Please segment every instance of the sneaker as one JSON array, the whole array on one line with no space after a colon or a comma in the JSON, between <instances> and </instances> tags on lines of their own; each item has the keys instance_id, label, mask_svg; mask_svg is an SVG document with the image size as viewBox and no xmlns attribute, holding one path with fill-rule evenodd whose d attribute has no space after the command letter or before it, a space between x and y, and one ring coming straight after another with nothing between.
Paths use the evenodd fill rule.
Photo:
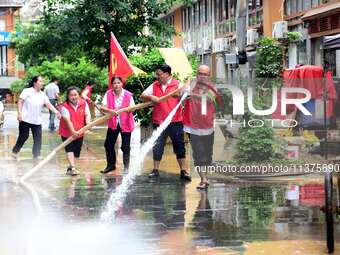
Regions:
<instances>
[{"instance_id":1,"label":"sneaker","mask_svg":"<svg viewBox=\"0 0 340 255\"><path fill-rule=\"evenodd\" d=\"M75 176L80 174L79 171L77 171L75 167L68 167L66 173L66 175Z\"/></svg>"},{"instance_id":2,"label":"sneaker","mask_svg":"<svg viewBox=\"0 0 340 255\"><path fill-rule=\"evenodd\" d=\"M183 180L187 181L191 181L191 177L187 171L183 170L181 170L180 175L180 179Z\"/></svg>"},{"instance_id":3,"label":"sneaker","mask_svg":"<svg viewBox=\"0 0 340 255\"><path fill-rule=\"evenodd\" d=\"M149 173L149 178L159 178L160 174L159 175L159 170L155 169L154 168L150 174Z\"/></svg>"}]
</instances>

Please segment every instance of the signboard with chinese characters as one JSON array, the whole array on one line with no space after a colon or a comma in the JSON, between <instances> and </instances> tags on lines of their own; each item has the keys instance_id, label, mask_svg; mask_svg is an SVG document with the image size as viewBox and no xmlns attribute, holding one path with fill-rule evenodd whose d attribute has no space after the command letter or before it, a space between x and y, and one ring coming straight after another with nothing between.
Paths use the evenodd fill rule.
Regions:
<instances>
[{"instance_id":1,"label":"signboard with chinese characters","mask_svg":"<svg viewBox=\"0 0 340 255\"><path fill-rule=\"evenodd\" d=\"M10 39L10 37L11 33L9 32L0 32L0 45L9 45Z\"/></svg>"}]
</instances>

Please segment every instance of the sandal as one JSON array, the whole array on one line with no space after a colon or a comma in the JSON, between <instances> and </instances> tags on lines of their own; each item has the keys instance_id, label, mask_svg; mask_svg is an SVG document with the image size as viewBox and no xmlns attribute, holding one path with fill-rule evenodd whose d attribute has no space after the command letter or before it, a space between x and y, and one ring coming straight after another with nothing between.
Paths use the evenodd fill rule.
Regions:
<instances>
[{"instance_id":1,"label":"sandal","mask_svg":"<svg viewBox=\"0 0 340 255\"><path fill-rule=\"evenodd\" d=\"M207 190L209 185L209 182L200 182L200 183L196 188L199 190Z\"/></svg>"}]
</instances>

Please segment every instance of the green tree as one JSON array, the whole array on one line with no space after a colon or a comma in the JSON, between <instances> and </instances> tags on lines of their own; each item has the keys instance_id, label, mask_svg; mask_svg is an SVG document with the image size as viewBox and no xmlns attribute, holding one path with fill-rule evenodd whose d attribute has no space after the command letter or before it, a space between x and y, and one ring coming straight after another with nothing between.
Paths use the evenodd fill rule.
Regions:
<instances>
[{"instance_id":1,"label":"green tree","mask_svg":"<svg viewBox=\"0 0 340 255\"><path fill-rule=\"evenodd\" d=\"M173 3L173 0L150 0L146 1L136 0L85 0L81 1L61 0L44 0L45 8L42 17L37 24L26 27L18 28L22 33L18 36L12 38L13 42L12 47L15 47L19 56L19 60L27 65L35 65L40 64L45 60L52 60L58 56L65 57L68 63L80 57L85 56L100 67L107 67L109 56L107 49L109 49L110 33L112 31L118 39L125 52L130 52L138 47L150 47L167 46L168 42L165 35L174 33L174 29L164 24L158 17L167 11ZM150 31L149 35L145 35L143 31L147 25Z\"/></svg>"},{"instance_id":2,"label":"green tree","mask_svg":"<svg viewBox=\"0 0 340 255\"><path fill-rule=\"evenodd\" d=\"M60 81L59 85L62 92L66 90L67 87L72 86L76 86L82 88L87 81L91 80L95 80L97 84L95 88L95 93L104 93L107 88L107 70L98 68L95 64L89 61L84 58L80 58L74 63L69 64L64 62L60 59L56 59L52 61L45 61L40 65L31 67L26 70L25 76L21 79L14 82L11 86L11 90L17 93L19 93L27 86L28 82L33 76L38 75L42 75L46 83L53 77L58 77Z\"/></svg>"},{"instance_id":3,"label":"green tree","mask_svg":"<svg viewBox=\"0 0 340 255\"><path fill-rule=\"evenodd\" d=\"M256 51L257 53L257 57L256 61L255 70L256 77L269 78L276 78L282 76L283 66L282 59L283 61L282 49L282 45L274 39L265 37L259 41L258 47Z\"/></svg>"}]
</instances>

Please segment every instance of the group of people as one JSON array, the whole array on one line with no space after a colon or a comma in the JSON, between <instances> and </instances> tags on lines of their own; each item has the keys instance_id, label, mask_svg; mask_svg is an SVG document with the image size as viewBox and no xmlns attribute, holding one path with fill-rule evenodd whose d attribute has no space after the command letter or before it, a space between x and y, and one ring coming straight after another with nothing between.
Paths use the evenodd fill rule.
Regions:
<instances>
[{"instance_id":1,"label":"group of people","mask_svg":"<svg viewBox=\"0 0 340 255\"><path fill-rule=\"evenodd\" d=\"M165 129L157 140L153 148L153 170L148 176L153 179L160 177L159 169L167 138L170 137L172 144L180 169L180 180L191 181L191 177L188 171L184 138L184 132L188 133L193 153L194 165L202 179L197 189L207 189L209 184L205 170L207 165L211 165L213 151L215 102L218 97L216 89L210 81L210 70L208 66L202 64L197 71L197 77L183 85L179 81L172 77L170 66L163 64L156 69L156 81L149 86L140 96L143 101L153 101L152 123L155 130L167 117L174 108L179 104L181 95L186 92L189 96L185 99L184 108L181 104L172 119L170 125ZM69 87L66 92L66 101L57 106L59 97L58 78L52 79L51 83L45 87L45 94L42 90L43 83L41 75L32 78L28 88L24 89L20 95L18 105L19 136L12 152L15 158L29 136L29 129L33 135L33 158L39 158L41 149L41 137L42 109L45 105L51 112L49 129L54 130L54 115L60 120L59 131L62 142L72 136L73 141L65 147L69 165L66 171L67 175L78 175L75 165L75 158L79 158L83 142L84 133L80 130L91 121L89 106L92 89L95 83L88 84L81 94L77 87ZM116 170L116 157L115 144L120 133L122 140L121 149L123 153L123 163L125 171L129 168L130 158L130 148L131 134L135 127L133 112L122 112L117 115L117 110L135 105L132 93L123 88L125 82L118 75L111 78L111 88L104 95L100 109L104 113L112 116L107 123L107 132L104 145L107 164L101 173L106 174Z\"/></svg>"}]
</instances>

